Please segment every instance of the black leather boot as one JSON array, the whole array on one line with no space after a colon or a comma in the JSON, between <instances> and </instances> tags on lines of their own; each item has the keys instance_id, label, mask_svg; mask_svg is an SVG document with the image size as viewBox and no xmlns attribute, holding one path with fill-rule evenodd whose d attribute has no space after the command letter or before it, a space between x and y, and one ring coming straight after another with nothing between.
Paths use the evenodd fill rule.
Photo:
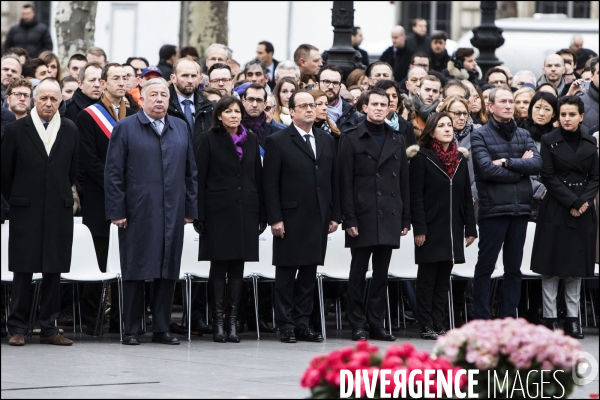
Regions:
<instances>
[{"instance_id":1,"label":"black leather boot","mask_svg":"<svg viewBox=\"0 0 600 400\"><path fill-rule=\"evenodd\" d=\"M559 329L559 323L557 318L545 318L545 323L547 328L552 330L554 331Z\"/></svg>"},{"instance_id":2,"label":"black leather boot","mask_svg":"<svg viewBox=\"0 0 600 400\"><path fill-rule=\"evenodd\" d=\"M565 334L569 335L574 338L577 339L583 339L584 337L578 318L568 317L565 321L564 326L564 330Z\"/></svg>"},{"instance_id":3,"label":"black leather boot","mask_svg":"<svg viewBox=\"0 0 600 400\"><path fill-rule=\"evenodd\" d=\"M227 336L224 330L224 308L225 280L223 279L214 279L209 281L209 299L211 303L213 322L213 341L223 343L227 342Z\"/></svg>"},{"instance_id":4,"label":"black leather boot","mask_svg":"<svg viewBox=\"0 0 600 400\"><path fill-rule=\"evenodd\" d=\"M239 343L242 339L238 336L237 329L237 324L243 281L240 279L229 279L227 290L228 294L227 321L227 328L228 334L227 341L235 343Z\"/></svg>"}]
</instances>

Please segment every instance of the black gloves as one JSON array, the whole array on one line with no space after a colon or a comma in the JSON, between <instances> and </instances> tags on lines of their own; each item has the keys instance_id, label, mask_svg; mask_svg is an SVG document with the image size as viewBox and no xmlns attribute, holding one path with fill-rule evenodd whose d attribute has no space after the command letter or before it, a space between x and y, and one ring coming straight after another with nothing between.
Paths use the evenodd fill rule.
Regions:
<instances>
[{"instance_id":1,"label":"black gloves","mask_svg":"<svg viewBox=\"0 0 600 400\"><path fill-rule=\"evenodd\" d=\"M259 225L259 236L265 231L268 225L267 222L260 222Z\"/></svg>"},{"instance_id":2,"label":"black gloves","mask_svg":"<svg viewBox=\"0 0 600 400\"><path fill-rule=\"evenodd\" d=\"M205 234L205 230L203 221L195 221L193 225L196 232L199 233L200 236L204 236Z\"/></svg>"}]
</instances>

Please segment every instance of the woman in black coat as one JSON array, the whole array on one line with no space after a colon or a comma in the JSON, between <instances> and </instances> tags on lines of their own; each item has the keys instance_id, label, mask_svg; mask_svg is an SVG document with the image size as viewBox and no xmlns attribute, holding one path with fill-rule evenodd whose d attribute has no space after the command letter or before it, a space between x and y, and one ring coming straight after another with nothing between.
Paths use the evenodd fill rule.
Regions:
<instances>
[{"instance_id":1,"label":"woman in black coat","mask_svg":"<svg viewBox=\"0 0 600 400\"><path fill-rule=\"evenodd\" d=\"M547 191L542 201L538 217L532 254L531 270L542 275L544 317L550 329L558 329L556 300L560 278L565 280L565 298L567 309L567 317L564 328L566 333L575 338L583 338L578 318L581 278L594 276L595 251L597 236L597 216L593 202L599 187L599 175L598 156L595 138L582 131L580 125L584 115L584 104L578 96L565 96L559 100L558 106L560 127L543 136L540 151L543 162L541 177Z\"/></svg>"},{"instance_id":2,"label":"woman in black coat","mask_svg":"<svg viewBox=\"0 0 600 400\"><path fill-rule=\"evenodd\" d=\"M419 265L417 277L417 306L422 339L435 339L440 335L445 334L444 321L449 281L453 263L465 263L463 238L467 246L471 245L477 236L475 218L466 156L459 151L455 141L451 118L445 113L436 113L429 118L419 141L420 148L410 163L411 218L415 241L415 262Z\"/></svg>"},{"instance_id":3,"label":"woman in black coat","mask_svg":"<svg viewBox=\"0 0 600 400\"><path fill-rule=\"evenodd\" d=\"M244 261L258 261L258 236L266 227L261 195L261 173L262 167L257 136L241 125L243 105L239 100L231 96L225 96L217 103L213 119L213 127L208 131L200 135L195 152L198 171L198 221L195 226L201 237L199 247L199 260L211 261L209 280L209 297L211 302L213 317L213 341L218 342L240 342L236 329L242 286ZM223 306L226 276L228 278L227 291L227 334L224 330L224 311Z\"/></svg>"}]
</instances>

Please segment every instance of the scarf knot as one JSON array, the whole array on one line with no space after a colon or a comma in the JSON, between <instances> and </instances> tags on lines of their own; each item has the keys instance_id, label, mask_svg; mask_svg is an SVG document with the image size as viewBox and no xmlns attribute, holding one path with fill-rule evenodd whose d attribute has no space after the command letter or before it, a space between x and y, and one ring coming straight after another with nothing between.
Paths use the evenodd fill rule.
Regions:
<instances>
[{"instance_id":1,"label":"scarf knot","mask_svg":"<svg viewBox=\"0 0 600 400\"><path fill-rule=\"evenodd\" d=\"M243 151L242 147L245 142L246 142L247 138L247 132L243 125L240 125L236 134L229 134L234 144L236 152L238 156L238 159L241 160L243 156Z\"/></svg>"},{"instance_id":2,"label":"scarf knot","mask_svg":"<svg viewBox=\"0 0 600 400\"><path fill-rule=\"evenodd\" d=\"M455 141L451 141L447 149L448 150L444 150L442 143L436 139L434 139L431 146L433 150L442 163L446 172L448 176L452 179L455 171L459 164L458 149L457 145Z\"/></svg>"}]
</instances>

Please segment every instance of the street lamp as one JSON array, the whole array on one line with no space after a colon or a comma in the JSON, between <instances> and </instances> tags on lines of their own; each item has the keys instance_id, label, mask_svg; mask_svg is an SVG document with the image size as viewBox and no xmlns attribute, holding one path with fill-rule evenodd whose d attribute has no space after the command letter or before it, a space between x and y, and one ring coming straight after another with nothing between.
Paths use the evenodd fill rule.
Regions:
<instances>
[{"instance_id":1,"label":"street lamp","mask_svg":"<svg viewBox=\"0 0 600 400\"><path fill-rule=\"evenodd\" d=\"M351 39L352 29L354 25L354 14L353 1L333 1L332 16L332 23L334 34L333 46L328 50L323 53L323 63L337 65L343 72L344 80L352 70L359 68L364 69L365 67L361 62L361 53L352 47Z\"/></svg>"},{"instance_id":2,"label":"street lamp","mask_svg":"<svg viewBox=\"0 0 600 400\"><path fill-rule=\"evenodd\" d=\"M479 49L479 56L476 60L481 69L484 77L488 69L501 65L503 63L495 56L495 50L503 45L505 40L502 36L502 29L495 26L495 16L497 5L496 1L480 1L481 18L481 22L480 26L473 29L473 37L470 44Z\"/></svg>"}]
</instances>

